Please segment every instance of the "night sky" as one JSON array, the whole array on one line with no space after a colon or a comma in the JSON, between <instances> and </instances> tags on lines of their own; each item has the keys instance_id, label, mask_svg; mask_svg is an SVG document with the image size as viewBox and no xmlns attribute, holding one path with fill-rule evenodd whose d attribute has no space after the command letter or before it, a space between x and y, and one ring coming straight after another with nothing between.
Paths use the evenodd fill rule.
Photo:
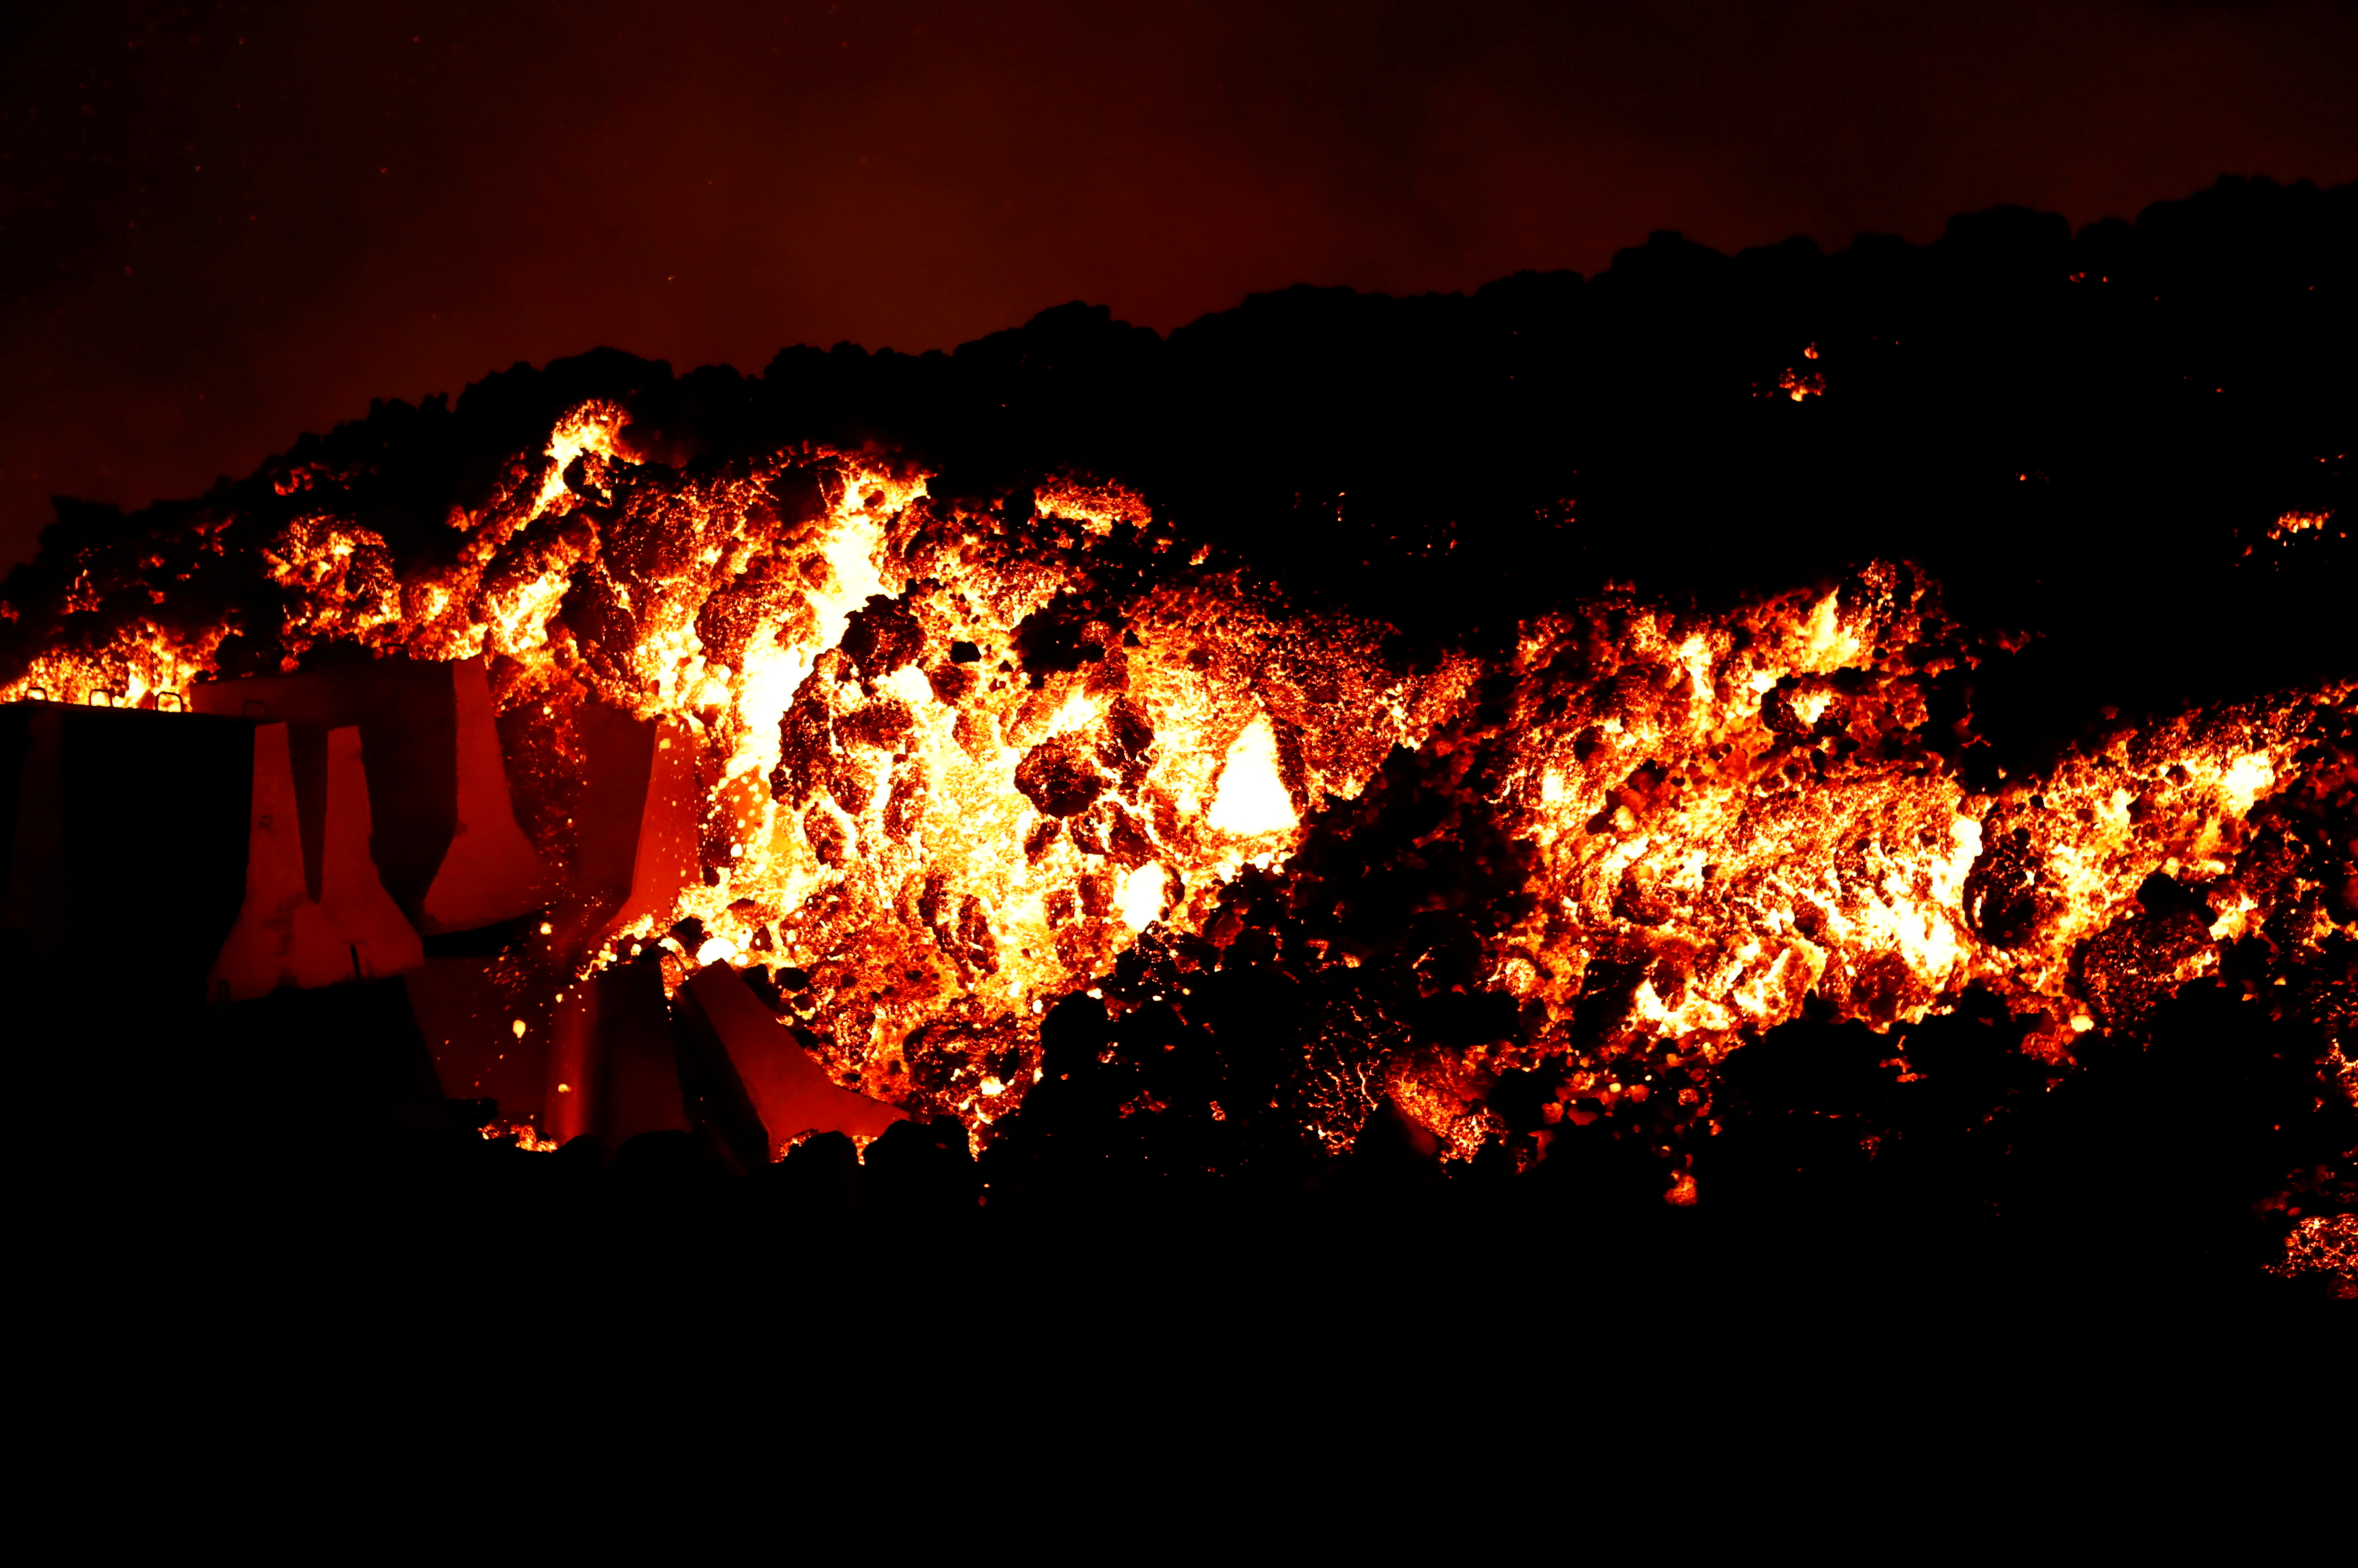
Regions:
<instances>
[{"instance_id":1,"label":"night sky","mask_svg":"<svg viewBox=\"0 0 2358 1568\"><path fill-rule=\"evenodd\" d=\"M2338 183L2358 176L2358 6L2062 0L1965 7L1679 0L1607 5L858 3L671 7L604 4L384 5L81 5L8 24L0 91L0 567L28 556L57 492L128 505L193 492L384 397L452 392L493 369L609 344L687 366L720 360L754 372L786 342L946 349L1077 297L1160 330L1296 281L1396 292L1466 289L1520 268L1596 269L1657 228L1730 249L1805 233L1832 249L1863 230L1931 239L1952 212L2017 201L2085 222L2197 190L2223 172Z\"/></svg>"}]
</instances>

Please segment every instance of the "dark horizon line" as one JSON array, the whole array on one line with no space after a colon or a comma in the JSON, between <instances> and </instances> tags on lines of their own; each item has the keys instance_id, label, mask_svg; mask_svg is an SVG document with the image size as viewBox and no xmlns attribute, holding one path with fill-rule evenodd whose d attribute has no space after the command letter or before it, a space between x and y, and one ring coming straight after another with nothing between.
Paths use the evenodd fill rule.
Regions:
<instances>
[{"instance_id":1,"label":"dark horizon line","mask_svg":"<svg viewBox=\"0 0 2358 1568\"><path fill-rule=\"evenodd\" d=\"M1260 302L1312 295L1340 296L1361 301L1393 303L1475 299L1503 286L1528 280L1563 281L1585 286L1603 284L1626 265L1662 248L1683 249L1732 264L1800 248L1817 259L1837 263L1866 246L1927 254L1954 242L1959 224L2015 216L2061 222L2067 245L2078 245L2098 232L2115 227L2133 232L2153 215L2226 189L2255 187L2289 193L2310 192L2326 198L2358 189L2358 179L2323 185L2306 178L2284 182L2268 174L2221 174L2209 185L2178 197L2149 201L2133 219L2113 214L2073 227L2063 214L2008 201L1952 214L1940 236L1920 243L1880 231L1860 231L1841 247L1829 250L1810 234L1794 234L1775 242L1725 251L1670 229L1652 230L1643 243L1617 249L1606 269L1588 275L1573 268L1521 267L1466 288L1397 294L1345 284L1299 282L1245 293L1231 306L1207 311L1164 332L1113 315L1111 306L1076 297L1040 308L1023 321L953 345L912 351L843 339L824 346L803 341L781 345L760 371L743 371L732 361L704 362L679 372L667 358L643 359L676 377L723 369L751 379L764 375L784 356L802 350L827 355L849 350L869 358L955 360L960 353L1027 330L1048 318L1076 309L1103 315L1109 325L1168 343L1205 324L1234 314ZM606 351L643 357L615 343L596 343L568 353L487 367L481 376L460 386L460 394L481 380L521 369L540 372L568 361ZM455 395L442 391L422 395L420 402ZM371 403L398 404L406 399L386 398ZM157 497L157 502L189 498Z\"/></svg>"}]
</instances>

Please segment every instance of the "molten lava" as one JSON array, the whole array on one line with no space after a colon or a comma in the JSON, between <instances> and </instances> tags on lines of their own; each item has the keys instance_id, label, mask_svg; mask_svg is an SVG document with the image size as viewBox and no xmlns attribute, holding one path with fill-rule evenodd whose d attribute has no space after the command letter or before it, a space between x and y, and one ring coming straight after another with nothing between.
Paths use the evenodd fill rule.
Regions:
<instances>
[{"instance_id":1,"label":"molten lava","mask_svg":"<svg viewBox=\"0 0 2358 1568\"><path fill-rule=\"evenodd\" d=\"M519 1043L546 1040L568 994L617 959L656 946L668 992L715 962L754 972L837 1083L919 1117L955 1115L982 1144L1040 1077L1040 1018L1153 931L1228 946L1240 928L1222 901L1248 867L1284 886L1307 846L1348 844L1357 802L1394 756L1411 758L1433 808L1410 858L1460 856L1493 893L1428 895L1487 923L1426 988L1502 998L1515 1026L1469 1048L1440 1050L1373 1016L1303 1114L1304 1138L1342 1150L1382 1098L1459 1158L1501 1133L1482 1086L1548 1057L1565 1069L1548 1122L1580 1124L1634 1107L1705 1123L1715 1063L1818 1001L1883 1030L1947 1008L1976 982L2040 1020L2029 1048L2061 1071L2083 1033L2126 1028L2252 932L2313 947L2342 928L2273 806L2350 766L2351 683L2114 728L2041 776L1976 793L1956 765L1971 721L1933 719L1934 684L1984 651L1906 564L1871 563L1844 581L1697 616L1622 590L1525 626L1504 658L1387 659L1385 626L1295 611L1235 572L1210 568L1130 491L1070 477L1038 488L1031 508L935 499L923 470L812 446L700 467L639 440L621 406L589 402L508 464L482 504L452 513L441 557L398 569L384 537L339 511L340 475L297 465L275 488L306 505L262 553L279 622L184 632L121 610L126 593L161 602L222 539L229 518L202 515L132 559L89 559L64 614L114 612L103 640L53 639L0 695L174 708L236 633L291 673L330 649L442 662L485 657L517 816L552 874L539 935L500 963ZM629 896L590 889L580 806L613 716L654 726L655 753ZM1339 934L1306 961L1351 967L1372 957ZM1789 376L1797 401L1823 383Z\"/></svg>"}]
</instances>

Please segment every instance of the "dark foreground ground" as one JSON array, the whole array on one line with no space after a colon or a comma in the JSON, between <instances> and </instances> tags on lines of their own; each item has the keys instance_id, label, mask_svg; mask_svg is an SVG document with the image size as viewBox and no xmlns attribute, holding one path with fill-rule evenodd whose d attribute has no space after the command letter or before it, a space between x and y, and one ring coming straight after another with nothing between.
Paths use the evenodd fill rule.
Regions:
<instances>
[{"instance_id":1,"label":"dark foreground ground","mask_svg":"<svg viewBox=\"0 0 2358 1568\"><path fill-rule=\"evenodd\" d=\"M707 1341L724 1319L767 1325L827 1368L956 1362L996 1381L1041 1356L1196 1357L1214 1340L1366 1370L1370 1357L1482 1384L1647 1367L1774 1366L1788 1340L1916 1356L2121 1357L2158 1336L2185 1354L2251 1356L2255 1378L2299 1378L2352 1310L2324 1271L2280 1278L2284 1138L2331 1143L2349 1130L2266 1064L2266 1031L2238 1042L2218 1031L2230 1000L2184 994L2146 1044L1966 1130L1947 1102L1817 1110L1846 1038L1805 1023L1774 1034L1696 1165L1700 1202L1665 1203L1662 1163L1596 1130L1519 1174L1501 1159L1441 1164L1380 1114L1346 1156L1225 1181L1096 1149L1092 1173L1027 1161L1020 1135L972 1162L955 1133L903 1124L859 1161L840 1134L807 1141L781 1163L741 1173L712 1137L650 1134L610 1153L587 1141L535 1153L470 1130L480 1104L427 1100L297 1033L228 1038L219 1009L200 1033L145 1036L50 1012L40 1036L116 1062L105 1083L50 1081L19 1103L59 1112L25 1122L19 1234L59 1266L30 1271L34 1296L170 1331L236 1303L241 1323L291 1335L391 1310L411 1334L480 1333L466 1378L536 1386L549 1338L658 1325L681 1357L740 1356Z\"/></svg>"},{"instance_id":2,"label":"dark foreground ground","mask_svg":"<svg viewBox=\"0 0 2358 1568\"><path fill-rule=\"evenodd\" d=\"M1154 1456L1187 1452L1217 1472L1306 1478L1372 1449L1414 1472L1458 1472L1485 1509L1560 1496L1569 1478L1508 1489L1502 1479L1573 1449L1642 1487L1708 1480L1714 1454L1752 1483L1795 1465L1841 1491L1888 1467L1952 1485L1954 1454L2001 1476L2056 1465L2034 1488L2083 1487L2139 1454L2277 1466L2335 1422L2350 1310L2314 1277L2285 1281L2147 1217L1932 1222L1897 1207L1603 1211L1521 1186L1312 1194L1289 1201L924 1211L813 1206L780 1171L752 1181L481 1148L449 1148L353 1175L289 1142L265 1182L165 1184L41 1206L64 1232L27 1290L29 1318L92 1390L127 1383L168 1422L209 1411L303 1410L303 1430L437 1433L425 1462L482 1444L509 1481L560 1454L717 1466L746 1429L923 1478L932 1467L1049 1463L1022 1433L1044 1420L1081 1456L1054 1463L1059 1487L1102 1465L1152 1492L1180 1483Z\"/></svg>"},{"instance_id":3,"label":"dark foreground ground","mask_svg":"<svg viewBox=\"0 0 2358 1568\"><path fill-rule=\"evenodd\" d=\"M1510 1171L1432 1164L1379 1122L1353 1152L1292 1190L1171 1182L1018 1194L910 1136L855 1164L848 1146L813 1139L784 1162L741 1176L690 1135L535 1154L465 1131L341 1126L289 1098L242 1092L129 1099L141 1115L47 1119L16 1187L16 1292L27 1353L25 1410L77 1459L152 1453L159 1477L265 1465L275 1489L314 1469L390 1493L368 1517L523 1517L600 1534L615 1509L657 1508L664 1533L691 1527L705 1508L818 1506L812 1454L862 1474L869 1498L1035 1498L1068 1528L1092 1498L1140 1494L1176 1530L1219 1488L1274 1488L1271 1507L1357 1529L1393 1506L1443 1509L1448 1532L1544 1526L1556 1507L1607 1487L1618 1517L1682 1534L1695 1524L1639 1499L1807 1482L1787 1503L1841 1529L1952 1487L2012 1508L2105 1510L2126 1465L2138 1477L2140 1529L2180 1516L2167 1476L2186 1475L2206 1508L2321 1494L2288 1479L2345 1411L2348 1302L2327 1275L2267 1273L2284 1221L2213 1182L2212 1134L2167 1123L2147 1141L2179 1162L2174 1189L2114 1130L1991 1202L1956 1173L1786 1179L1701 1162L1702 1201L1674 1208L1653 1184L1615 1183L1610 1153ZM1341 1472L1393 1497L1371 1515L1319 1479ZM1782 1134L1751 1139L1756 1167L1794 1152ZM237 1422L262 1423L266 1449L222 1444ZM397 1471L352 1468L380 1450L403 1454Z\"/></svg>"}]
</instances>

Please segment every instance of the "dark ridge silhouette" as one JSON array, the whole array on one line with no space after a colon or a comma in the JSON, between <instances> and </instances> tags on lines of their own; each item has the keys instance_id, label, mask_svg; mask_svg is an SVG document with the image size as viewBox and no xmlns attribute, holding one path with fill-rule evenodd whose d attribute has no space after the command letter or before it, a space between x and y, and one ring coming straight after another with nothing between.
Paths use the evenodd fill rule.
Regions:
<instances>
[{"instance_id":1,"label":"dark ridge silhouette","mask_svg":"<svg viewBox=\"0 0 2358 1568\"><path fill-rule=\"evenodd\" d=\"M453 401L387 402L205 495L133 514L63 500L38 557L7 579L0 678L47 644L94 641L124 614L242 627L224 657L260 667L276 609L254 553L294 514L326 504L384 536L402 568L453 548L449 512L481 501L510 464L535 456L554 418L590 396L624 404L640 446L681 467L806 439L897 451L938 473L938 491L999 497L1064 469L1130 482L1184 530L1309 602L1351 608L1399 625L1415 646L1501 635L1516 620L1617 579L1702 601L1832 576L1868 555L1914 559L1942 583L1960 621L2037 633L2030 649L1980 673L1997 755L2046 749L2103 705L2141 712L2315 676L2347 662L2333 613L2350 557L2337 537L2296 574L2244 554L2281 513L2346 509L2352 406L2342 369L2358 352L2358 189L2227 178L2203 193L2071 233L2062 218L2010 207L1958 218L1928 246L1868 235L1830 256L1804 239L1727 256L1665 232L1619 254L1605 275L1520 274L1466 295L1394 298L1303 287L1260 297L1160 337L1076 301L946 354L788 348L755 377L710 365L684 374L611 349L489 375ZM65 589L86 575L100 602L65 616ZM226 521L212 553L194 528Z\"/></svg>"}]
</instances>

